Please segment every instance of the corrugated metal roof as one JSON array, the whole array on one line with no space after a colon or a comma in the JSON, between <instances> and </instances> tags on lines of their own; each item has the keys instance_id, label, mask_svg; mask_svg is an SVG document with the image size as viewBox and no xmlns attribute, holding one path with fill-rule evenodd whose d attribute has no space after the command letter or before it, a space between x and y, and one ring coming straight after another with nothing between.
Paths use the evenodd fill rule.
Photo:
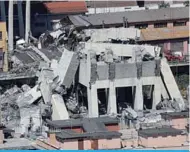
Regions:
<instances>
[{"instance_id":1,"label":"corrugated metal roof","mask_svg":"<svg viewBox=\"0 0 190 152\"><path fill-rule=\"evenodd\" d=\"M172 136L181 135L182 133L182 131L178 129L166 127L162 128L153 128L141 130L138 132L139 136L147 137L151 137L166 136L170 136L174 135Z\"/></svg>"},{"instance_id":2,"label":"corrugated metal roof","mask_svg":"<svg viewBox=\"0 0 190 152\"><path fill-rule=\"evenodd\" d=\"M117 1L119 0L112 1L108 0L106 1L88 1L86 2L88 7L91 8L97 8L112 7L120 7L133 6L137 6L137 2L135 1Z\"/></svg>"},{"instance_id":3,"label":"corrugated metal roof","mask_svg":"<svg viewBox=\"0 0 190 152\"><path fill-rule=\"evenodd\" d=\"M45 6L49 12L53 14L66 13L83 13L87 12L87 9L85 1L81 0L79 1L71 1L55 2L50 2L44 3Z\"/></svg>"},{"instance_id":4,"label":"corrugated metal roof","mask_svg":"<svg viewBox=\"0 0 190 152\"><path fill-rule=\"evenodd\" d=\"M106 131L100 132L84 133L75 133L67 132L65 129L64 131L57 133L56 132L56 137L58 140L61 139L75 139L82 138L95 139L108 138L112 138L116 137L117 138L121 136L121 133L114 131Z\"/></svg>"},{"instance_id":5,"label":"corrugated metal roof","mask_svg":"<svg viewBox=\"0 0 190 152\"><path fill-rule=\"evenodd\" d=\"M160 40L169 39L184 38L188 38L189 36L189 27L187 26L181 26L181 27L165 28L158 28L146 29L142 29L141 32L141 36L140 41L145 41Z\"/></svg>"},{"instance_id":6,"label":"corrugated metal roof","mask_svg":"<svg viewBox=\"0 0 190 152\"><path fill-rule=\"evenodd\" d=\"M89 119L92 121L99 122L100 122L106 125L107 124L118 123L118 119L116 118L114 118L106 116L105 117L89 118L77 119L61 120L54 120L56 121L47 120L47 122L49 125L54 127L57 128L72 127L70 126L75 127L81 127L83 126L83 122Z\"/></svg>"},{"instance_id":7,"label":"corrugated metal roof","mask_svg":"<svg viewBox=\"0 0 190 152\"><path fill-rule=\"evenodd\" d=\"M182 8L163 8L159 9L143 10L134 11L118 12L110 13L94 14L86 16L79 16L81 20L83 20L84 20L89 23L93 26L102 26L102 25L104 21L104 25L112 25L123 24L123 18L127 19L128 23L139 23L157 21L166 21L170 20L187 19L189 18L189 7L184 7ZM70 16L74 25L83 27L84 26L82 22L83 21L80 21L79 23L79 18L76 22L72 16Z\"/></svg>"}]
</instances>

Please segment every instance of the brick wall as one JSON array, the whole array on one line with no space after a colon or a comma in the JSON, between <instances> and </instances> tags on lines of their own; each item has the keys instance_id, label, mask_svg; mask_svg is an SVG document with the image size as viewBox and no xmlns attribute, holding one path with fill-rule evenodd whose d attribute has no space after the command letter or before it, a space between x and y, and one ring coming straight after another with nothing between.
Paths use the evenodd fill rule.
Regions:
<instances>
[{"instance_id":1,"label":"brick wall","mask_svg":"<svg viewBox=\"0 0 190 152\"><path fill-rule=\"evenodd\" d=\"M120 138L117 138L113 139L99 139L98 142L98 149L117 149L121 148L121 143Z\"/></svg>"},{"instance_id":2,"label":"brick wall","mask_svg":"<svg viewBox=\"0 0 190 152\"><path fill-rule=\"evenodd\" d=\"M119 125L117 124L109 124L111 125L106 125L107 130L110 131L119 131Z\"/></svg>"},{"instance_id":3,"label":"brick wall","mask_svg":"<svg viewBox=\"0 0 190 152\"><path fill-rule=\"evenodd\" d=\"M171 124L172 122L172 127L178 129L186 129L186 127L188 122L187 118L180 118L176 119L172 119Z\"/></svg>"},{"instance_id":4,"label":"brick wall","mask_svg":"<svg viewBox=\"0 0 190 152\"><path fill-rule=\"evenodd\" d=\"M126 139L121 141L122 143L122 147L129 147L127 148L134 147L138 147L138 139Z\"/></svg>"},{"instance_id":5,"label":"brick wall","mask_svg":"<svg viewBox=\"0 0 190 152\"><path fill-rule=\"evenodd\" d=\"M159 136L154 138L152 137L145 138L143 137L139 137L139 145L146 147L165 147L176 146L180 146L186 142L186 136L184 135L178 135L176 136L169 136L165 137Z\"/></svg>"},{"instance_id":6,"label":"brick wall","mask_svg":"<svg viewBox=\"0 0 190 152\"><path fill-rule=\"evenodd\" d=\"M60 149L65 150L78 150L78 140L75 140L71 141L66 141L62 143L60 143Z\"/></svg>"}]
</instances>

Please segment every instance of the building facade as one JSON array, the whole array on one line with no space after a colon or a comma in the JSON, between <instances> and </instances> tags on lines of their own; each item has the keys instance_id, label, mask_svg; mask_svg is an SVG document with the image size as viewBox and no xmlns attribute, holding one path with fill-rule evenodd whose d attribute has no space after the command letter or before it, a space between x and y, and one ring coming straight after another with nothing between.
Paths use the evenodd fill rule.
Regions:
<instances>
[{"instance_id":1,"label":"building facade","mask_svg":"<svg viewBox=\"0 0 190 152\"><path fill-rule=\"evenodd\" d=\"M7 33L6 26L6 22L0 22L0 71L6 71L8 70L8 66L7 63L8 65L7 56Z\"/></svg>"}]
</instances>

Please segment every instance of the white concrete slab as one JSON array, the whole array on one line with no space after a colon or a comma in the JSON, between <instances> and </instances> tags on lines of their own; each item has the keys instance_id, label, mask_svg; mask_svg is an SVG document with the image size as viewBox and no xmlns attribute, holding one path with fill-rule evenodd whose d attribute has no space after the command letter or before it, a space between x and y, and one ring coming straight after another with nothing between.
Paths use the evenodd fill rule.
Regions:
<instances>
[{"instance_id":1,"label":"white concrete slab","mask_svg":"<svg viewBox=\"0 0 190 152\"><path fill-rule=\"evenodd\" d=\"M79 43L81 44L81 52L87 54L88 51L91 50L95 50L96 52L96 54L100 54L101 52L105 52L107 48L111 49L114 53L115 55L120 56L125 56L132 57L133 55L134 49L135 47L139 47L146 52L150 53L153 56L158 56L156 55L160 53L160 49L162 48L156 46L146 45L139 45L125 44L121 44L105 43L94 43L83 42Z\"/></svg>"},{"instance_id":2,"label":"white concrete slab","mask_svg":"<svg viewBox=\"0 0 190 152\"><path fill-rule=\"evenodd\" d=\"M161 61L161 72L163 76L163 80L165 83L168 91L171 98L174 99L174 98L177 99L180 107L181 108L183 109L184 107L184 101L178 87L174 77L170 68L169 64L168 64L166 59L164 57Z\"/></svg>"},{"instance_id":3,"label":"white concrete slab","mask_svg":"<svg viewBox=\"0 0 190 152\"><path fill-rule=\"evenodd\" d=\"M52 114L52 120L64 120L69 119L69 115L63 99L61 95L57 94L53 94L52 97L52 101L51 99L53 113Z\"/></svg>"},{"instance_id":4,"label":"white concrete slab","mask_svg":"<svg viewBox=\"0 0 190 152\"><path fill-rule=\"evenodd\" d=\"M102 42L109 41L111 39L115 39L124 40L131 39L140 38L140 31L139 29L131 28L126 28L123 27L119 28L113 28L97 29L89 29L85 30L85 34L88 36L91 36L90 42Z\"/></svg>"}]
</instances>

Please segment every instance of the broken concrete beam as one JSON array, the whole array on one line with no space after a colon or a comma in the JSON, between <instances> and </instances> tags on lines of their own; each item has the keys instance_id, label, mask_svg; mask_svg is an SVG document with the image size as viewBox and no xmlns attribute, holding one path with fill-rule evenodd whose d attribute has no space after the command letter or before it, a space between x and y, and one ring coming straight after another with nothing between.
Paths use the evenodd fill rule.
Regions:
<instances>
[{"instance_id":1,"label":"broken concrete beam","mask_svg":"<svg viewBox=\"0 0 190 152\"><path fill-rule=\"evenodd\" d=\"M24 93L21 94L16 101L16 102L20 108L23 107L31 105L31 104L41 97L41 93L38 89L37 90L38 86L37 84L36 86L29 90L28 92Z\"/></svg>"},{"instance_id":2,"label":"broken concrete beam","mask_svg":"<svg viewBox=\"0 0 190 152\"><path fill-rule=\"evenodd\" d=\"M167 62L166 58L162 58L161 61L161 72L163 76L163 81L168 92L170 97L172 100L177 99L179 100L177 101L182 111L183 109L184 111L185 106L184 101L178 87L174 77L170 68L169 64Z\"/></svg>"},{"instance_id":3,"label":"broken concrete beam","mask_svg":"<svg viewBox=\"0 0 190 152\"><path fill-rule=\"evenodd\" d=\"M41 72L38 80L40 84L40 90L45 103L51 102L52 89L52 85L54 76L53 71L49 69L42 69L42 71Z\"/></svg>"},{"instance_id":4,"label":"broken concrete beam","mask_svg":"<svg viewBox=\"0 0 190 152\"><path fill-rule=\"evenodd\" d=\"M64 120L69 119L69 114L66 107L63 99L61 95L57 94L53 94L52 97L51 104L52 102L52 112L53 110L52 116L52 120Z\"/></svg>"},{"instance_id":5,"label":"broken concrete beam","mask_svg":"<svg viewBox=\"0 0 190 152\"><path fill-rule=\"evenodd\" d=\"M154 56L159 56L161 48L156 46L146 45L142 45L122 44L104 43L95 43L81 42L79 46L78 47L79 51L80 49L82 54L83 53L88 54L86 53L90 50L95 50L96 54L99 55L102 53L100 52L106 52L106 48L107 50L108 48L113 51L113 54L117 56L122 56L135 57L134 54L134 50L141 51L142 51L141 53L142 55L148 52L151 56L156 57Z\"/></svg>"},{"instance_id":6,"label":"broken concrete beam","mask_svg":"<svg viewBox=\"0 0 190 152\"><path fill-rule=\"evenodd\" d=\"M51 102L52 90L51 85L52 84L48 82L48 80L44 80L41 84L40 82L40 90L45 103Z\"/></svg>"},{"instance_id":7,"label":"broken concrete beam","mask_svg":"<svg viewBox=\"0 0 190 152\"><path fill-rule=\"evenodd\" d=\"M93 42L101 42L110 41L108 40L112 39L118 40L125 41L129 39L133 39L140 38L140 30L135 28L125 28L121 27L123 28L115 28L99 29L92 29L84 30L85 34L88 38L89 35L91 37L90 41Z\"/></svg>"},{"instance_id":8,"label":"broken concrete beam","mask_svg":"<svg viewBox=\"0 0 190 152\"><path fill-rule=\"evenodd\" d=\"M77 70L79 65L78 55L76 53L69 51L65 49L63 53L62 54L60 61L58 63L57 68L54 69L54 74L55 76L59 76L60 85L64 85L69 88L73 81Z\"/></svg>"},{"instance_id":9,"label":"broken concrete beam","mask_svg":"<svg viewBox=\"0 0 190 152\"><path fill-rule=\"evenodd\" d=\"M30 46L34 52L38 54L42 59L48 63L50 63L50 61L47 56L43 53L37 48L33 46Z\"/></svg>"}]
</instances>

